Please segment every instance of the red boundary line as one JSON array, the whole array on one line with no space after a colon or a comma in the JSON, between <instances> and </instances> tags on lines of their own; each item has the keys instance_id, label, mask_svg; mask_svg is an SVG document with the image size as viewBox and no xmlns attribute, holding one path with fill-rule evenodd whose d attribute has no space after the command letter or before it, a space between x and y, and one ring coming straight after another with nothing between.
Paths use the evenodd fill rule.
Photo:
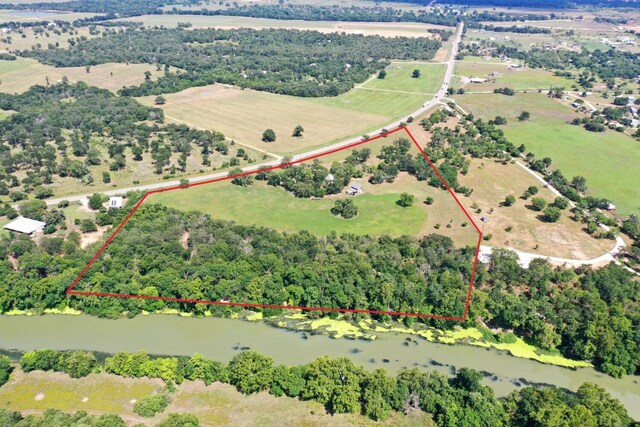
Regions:
<instances>
[{"instance_id":1,"label":"red boundary line","mask_svg":"<svg viewBox=\"0 0 640 427\"><path fill-rule=\"evenodd\" d=\"M294 309L299 310L356 313L380 314L426 318L457 321L463 321L467 318L472 290L478 262L482 233L478 226L461 203L455 193L450 187L414 137L406 127L399 127L394 130L382 133L372 138L366 139L324 152L277 165L258 169L237 174L203 181L185 185L181 185L154 190L146 192L143 196L89 262L72 283L65 291L68 295L128 298L190 303L257 308ZM297 164L342 151L388 136L402 130L406 132L415 145L478 233L478 238L464 311L462 317L445 316L437 315L401 312L359 309L352 309L293 306L241 303L201 300L156 296L146 296L142 295L77 291L73 290L88 270L96 261L102 253L147 198L151 194L159 193L229 180L239 177L256 174L265 171L270 171Z\"/></svg>"}]
</instances>

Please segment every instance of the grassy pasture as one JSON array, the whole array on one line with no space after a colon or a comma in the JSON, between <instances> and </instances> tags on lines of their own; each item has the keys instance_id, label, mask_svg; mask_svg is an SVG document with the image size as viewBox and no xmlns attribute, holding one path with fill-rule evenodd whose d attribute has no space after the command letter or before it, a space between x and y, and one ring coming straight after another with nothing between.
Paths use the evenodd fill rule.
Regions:
<instances>
[{"instance_id":1,"label":"grassy pasture","mask_svg":"<svg viewBox=\"0 0 640 427\"><path fill-rule=\"evenodd\" d=\"M295 20L285 20L229 16L178 15L144 15L142 16L121 19L125 21L142 22L148 26L156 26L175 27L180 22L189 22L196 28L222 28L226 29L239 28L252 28L256 29L271 28L276 28L306 30L313 30L325 33L340 32L368 35L378 35L388 37L404 36L409 37L425 37L434 38L433 34L426 32L430 28L450 29L450 27L418 23L378 23L356 22L309 21ZM198 5L198 9L203 8Z\"/></svg>"},{"instance_id":2,"label":"grassy pasture","mask_svg":"<svg viewBox=\"0 0 640 427\"><path fill-rule=\"evenodd\" d=\"M299 98L218 85L186 89L180 93L166 95L167 103L163 106L167 119L201 128L219 130L240 143L278 154L288 154L328 144L346 137L364 134L420 107L425 96L393 92L354 90L335 98ZM274 129L278 138L273 144L261 142L262 132L268 128ZM290 135L296 125L302 125L305 130L303 137L295 138ZM155 97L142 97L141 102L151 106Z\"/></svg>"},{"instance_id":3,"label":"grassy pasture","mask_svg":"<svg viewBox=\"0 0 640 427\"><path fill-rule=\"evenodd\" d=\"M528 150L540 157L549 156L553 161L553 166L557 167L569 178L580 174L587 179L588 193L595 196L607 198L615 204L619 213L627 215L640 213L640 172L636 159L640 158L640 144L628 135L608 130L602 133L594 133L566 123L577 116L572 110L542 94L518 94L512 97L492 94L476 95L465 95L457 97L457 101L462 107L480 117L488 119L501 115L507 118L508 123L504 128L506 136L517 144L525 144ZM523 110L531 112L531 119L525 122L518 122L516 117Z\"/></svg>"},{"instance_id":4,"label":"grassy pasture","mask_svg":"<svg viewBox=\"0 0 640 427\"><path fill-rule=\"evenodd\" d=\"M14 50L30 50L34 47L39 47L46 49L48 45L58 43L61 48L69 48L69 39L77 39L83 36L89 39L95 37L89 33L88 27L74 29L74 34L64 33L57 35L51 30L46 30L44 34L35 34L32 28L25 28L21 30L23 34L16 32L12 32L4 34L0 38L0 49L5 50L10 52Z\"/></svg>"},{"instance_id":5,"label":"grassy pasture","mask_svg":"<svg viewBox=\"0 0 640 427\"><path fill-rule=\"evenodd\" d=\"M351 197L344 194L333 195L317 200L296 198L282 188L269 186L257 181L247 188L236 186L227 181L164 193L154 194L148 198L147 203L161 203L176 209L202 211L215 218L234 221L240 224L264 226L284 231L307 230L316 235L325 235L333 231L339 233L409 235L421 236L433 233L448 235L459 245L475 245L477 234L452 197L446 192L419 181L405 173L401 173L395 182L378 185L369 184L365 178L354 180L362 185L364 193L351 198L359 209L357 217L347 220L332 215L330 211L336 199ZM396 139L393 135L362 146L371 148L373 155L370 163L375 163L374 156L383 145L390 145ZM407 208L400 207L395 203L403 191L416 196L414 205ZM343 159L352 152L346 150L326 158L325 164ZM423 203L427 196L433 197L435 201L430 207Z\"/></svg>"},{"instance_id":6,"label":"grassy pasture","mask_svg":"<svg viewBox=\"0 0 640 427\"><path fill-rule=\"evenodd\" d=\"M104 88L115 92L124 86L137 85L144 81L144 74L147 70L152 73L152 80L165 73L163 71L157 72L155 66L148 64L117 64L111 63L92 66L87 74L85 67L58 68L42 64L33 59L19 58L13 61L0 61L0 91L7 93L20 93L25 91L33 85L46 85L48 76L50 84L54 84L65 76L72 82L83 81L90 85Z\"/></svg>"},{"instance_id":7,"label":"grassy pasture","mask_svg":"<svg viewBox=\"0 0 640 427\"><path fill-rule=\"evenodd\" d=\"M395 62L386 68L387 76L383 79L375 78L360 86L363 89L371 89L388 90L427 94L435 94L442 84L446 70L446 65L442 64L432 64L399 62ZM418 78L413 78L412 73L414 69L418 69L422 75Z\"/></svg>"},{"instance_id":8,"label":"grassy pasture","mask_svg":"<svg viewBox=\"0 0 640 427\"><path fill-rule=\"evenodd\" d=\"M39 371L24 373L18 370L12 375L12 379L0 389L0 407L18 411L43 411L50 408L73 412L83 410L102 413L106 412L120 414L124 417L138 419L137 415L133 413L133 399L139 400L143 397L163 388L163 384L161 380L137 379L130 379L104 374L93 374L81 379L73 379L65 374ZM41 393L45 396L40 400L36 400L36 396ZM88 398L87 402L82 402L83 398Z\"/></svg>"},{"instance_id":9,"label":"grassy pasture","mask_svg":"<svg viewBox=\"0 0 640 427\"><path fill-rule=\"evenodd\" d=\"M482 214L490 219L485 225L485 234L492 234L492 239L485 244L497 247L507 247L537 254L576 259L587 259L596 257L608 251L614 245L612 241L594 239L582 230L583 224L570 220L568 211L564 210L560 221L556 223L545 223L536 217L541 214L528 209L529 202L519 198L530 185L537 185L540 190L536 196L551 202L556 198L549 189L543 187L524 168L513 164L503 165L489 159L478 160L474 159L467 176L460 177L460 183L475 189L471 196L462 200L465 206L470 212L475 210L471 207L474 203L482 209ZM510 207L501 207L500 203L509 194L516 196L516 204ZM512 230L508 232L504 229L510 226Z\"/></svg>"},{"instance_id":10,"label":"grassy pasture","mask_svg":"<svg viewBox=\"0 0 640 427\"><path fill-rule=\"evenodd\" d=\"M456 76L471 77L478 77L496 81L489 81L482 83L468 83L464 88L469 91L493 91L493 89L506 86L516 90L535 89L547 89L558 86L563 87L569 87L575 82L568 79L556 76L547 70L526 68L520 69L510 69L506 63L480 63L476 61L457 61L454 73ZM495 77L492 73L498 73Z\"/></svg>"},{"instance_id":11,"label":"grassy pasture","mask_svg":"<svg viewBox=\"0 0 640 427\"><path fill-rule=\"evenodd\" d=\"M54 12L26 10L4 10L0 12L0 23L9 22L19 22L40 21L44 20L53 21L64 21L71 22L78 19L86 18L103 14L89 13ZM17 2L13 1L9 2L7 1L6 3L13 3L11 4L22 3L19 1ZM5 3L4 0L0 3Z\"/></svg>"}]
</instances>

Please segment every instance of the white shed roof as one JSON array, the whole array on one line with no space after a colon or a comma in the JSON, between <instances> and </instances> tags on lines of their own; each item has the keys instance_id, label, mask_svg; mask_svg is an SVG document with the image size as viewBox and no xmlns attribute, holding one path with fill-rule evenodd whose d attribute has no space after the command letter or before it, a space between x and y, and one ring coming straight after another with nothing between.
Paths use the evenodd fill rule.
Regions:
<instances>
[{"instance_id":1,"label":"white shed roof","mask_svg":"<svg viewBox=\"0 0 640 427\"><path fill-rule=\"evenodd\" d=\"M20 216L13 221L5 225L3 228L6 229L26 234L31 234L42 229L46 224L45 222L34 220Z\"/></svg>"},{"instance_id":2,"label":"white shed roof","mask_svg":"<svg viewBox=\"0 0 640 427\"><path fill-rule=\"evenodd\" d=\"M123 197L111 197L109 201L109 203L108 207L111 208L121 208L123 205Z\"/></svg>"}]
</instances>

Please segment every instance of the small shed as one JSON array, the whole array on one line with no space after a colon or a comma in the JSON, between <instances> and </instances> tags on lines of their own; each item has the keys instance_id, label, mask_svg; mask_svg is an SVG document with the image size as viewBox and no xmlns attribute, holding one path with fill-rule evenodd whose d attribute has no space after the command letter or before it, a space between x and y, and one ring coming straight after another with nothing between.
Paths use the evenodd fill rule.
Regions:
<instances>
[{"instance_id":1,"label":"small shed","mask_svg":"<svg viewBox=\"0 0 640 427\"><path fill-rule=\"evenodd\" d=\"M5 225L3 228L8 230L30 235L36 232L40 231L46 226L45 222L35 220L19 216L13 221Z\"/></svg>"},{"instance_id":2,"label":"small shed","mask_svg":"<svg viewBox=\"0 0 640 427\"><path fill-rule=\"evenodd\" d=\"M333 174L329 173L324 179L326 182L330 182L331 183L335 181L335 178Z\"/></svg>"},{"instance_id":3,"label":"small shed","mask_svg":"<svg viewBox=\"0 0 640 427\"><path fill-rule=\"evenodd\" d=\"M347 191L347 194L352 195L354 195L362 193L362 188L360 184L356 183L353 184L352 183Z\"/></svg>"},{"instance_id":4,"label":"small shed","mask_svg":"<svg viewBox=\"0 0 640 427\"><path fill-rule=\"evenodd\" d=\"M117 209L122 207L123 205L123 197L112 197L109 199L108 208L111 209Z\"/></svg>"}]
</instances>

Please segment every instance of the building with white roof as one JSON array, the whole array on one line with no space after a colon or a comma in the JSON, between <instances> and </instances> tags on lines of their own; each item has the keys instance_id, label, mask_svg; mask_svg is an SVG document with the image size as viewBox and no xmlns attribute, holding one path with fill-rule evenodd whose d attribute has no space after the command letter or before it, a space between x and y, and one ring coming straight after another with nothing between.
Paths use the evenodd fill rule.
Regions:
<instances>
[{"instance_id":1,"label":"building with white roof","mask_svg":"<svg viewBox=\"0 0 640 427\"><path fill-rule=\"evenodd\" d=\"M25 234L29 234L29 235L42 230L46 226L45 222L35 220L19 216L13 221L5 225L3 228L8 230Z\"/></svg>"},{"instance_id":2,"label":"building with white roof","mask_svg":"<svg viewBox=\"0 0 640 427\"><path fill-rule=\"evenodd\" d=\"M110 209L114 209L121 208L123 205L123 197L112 197L109 199L108 208Z\"/></svg>"}]
</instances>

